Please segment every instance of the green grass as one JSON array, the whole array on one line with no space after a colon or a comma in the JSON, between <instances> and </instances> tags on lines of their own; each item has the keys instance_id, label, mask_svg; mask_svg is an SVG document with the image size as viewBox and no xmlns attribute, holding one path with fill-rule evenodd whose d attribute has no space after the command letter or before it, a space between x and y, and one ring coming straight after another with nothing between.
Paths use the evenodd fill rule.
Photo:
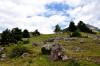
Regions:
<instances>
[{"instance_id":1,"label":"green grass","mask_svg":"<svg viewBox=\"0 0 100 66\"><path fill-rule=\"evenodd\" d=\"M50 38L57 37L67 37L68 34L64 33L65 34L53 34L43 35L35 37L32 37L29 39L30 43L26 44L21 44L24 46L28 47L32 52L31 56L30 57L20 58L22 57L14 58L10 58L8 57L6 61L4 61L0 62L0 66L66 66L68 62L67 60L66 62L60 61L54 61L56 62L49 60L47 55L42 55L41 52L41 47L45 44L41 41L43 41ZM94 38L83 38L85 42L86 43L81 44L79 40L81 39L79 37L77 40L73 41L59 41L58 43L60 44L66 49L65 54L69 56L70 57L76 57L80 59L83 55L83 58L90 56L99 56L100 58L100 44L96 44L94 40L92 39ZM100 65L97 64L91 61L81 60L79 60L79 62L81 65L82 66L100 66ZM10 52L15 45L9 45L11 46L6 46L6 53L9 55ZM74 47L77 46L81 48L83 50L76 52L71 49ZM37 42L39 45L36 47L32 47L32 43L34 42ZM84 35L88 35L83 33L82 33ZM96 35L91 35L94 36Z\"/></svg>"}]
</instances>

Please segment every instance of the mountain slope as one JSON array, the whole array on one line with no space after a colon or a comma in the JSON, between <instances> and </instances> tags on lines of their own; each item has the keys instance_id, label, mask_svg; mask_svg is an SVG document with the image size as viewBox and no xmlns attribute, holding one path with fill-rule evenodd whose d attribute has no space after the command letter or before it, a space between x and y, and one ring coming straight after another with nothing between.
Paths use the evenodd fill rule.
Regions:
<instances>
[{"instance_id":1,"label":"mountain slope","mask_svg":"<svg viewBox=\"0 0 100 66\"><path fill-rule=\"evenodd\" d=\"M94 31L99 32L100 30L100 29L89 24L86 24L88 28L92 29Z\"/></svg>"}]
</instances>

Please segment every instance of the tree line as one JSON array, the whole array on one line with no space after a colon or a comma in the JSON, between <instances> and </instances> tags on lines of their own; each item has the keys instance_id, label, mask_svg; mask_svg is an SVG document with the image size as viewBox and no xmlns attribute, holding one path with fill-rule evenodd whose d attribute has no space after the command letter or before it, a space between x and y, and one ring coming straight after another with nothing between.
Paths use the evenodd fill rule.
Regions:
<instances>
[{"instance_id":1,"label":"tree line","mask_svg":"<svg viewBox=\"0 0 100 66\"><path fill-rule=\"evenodd\" d=\"M88 27L83 21L79 21L78 25L75 25L73 21L71 21L68 28L66 28L62 30L61 31L61 27L57 24L55 27L54 33L55 32L69 32L67 31L72 32L78 31L83 32L90 33L94 34L96 32L94 32L89 28Z\"/></svg>"},{"instance_id":2,"label":"tree line","mask_svg":"<svg viewBox=\"0 0 100 66\"><path fill-rule=\"evenodd\" d=\"M41 35L39 31L38 30L34 30L36 31L30 33L26 28L23 32L21 29L17 28L13 28L12 30L7 29L2 32L1 34L0 45L3 45L1 44L5 45L6 43L6 45L10 43L15 43L15 45L18 41L22 41L22 38L30 38L30 34L32 34L33 38L34 36L38 36ZM76 35L80 36L79 32L93 33L95 33L90 29L88 28L86 24L82 21L79 22L78 25L75 25L73 21L71 21L68 28L66 28L62 30L60 26L57 24L55 27L54 31L55 33L62 32L69 32L67 31L72 32L73 32L73 35L71 36L76 36Z\"/></svg>"},{"instance_id":3,"label":"tree line","mask_svg":"<svg viewBox=\"0 0 100 66\"><path fill-rule=\"evenodd\" d=\"M22 38L30 38L30 33L26 28L23 32L21 29L17 28L13 28L12 30L7 29L2 32L1 34L0 45L6 45L10 43L15 43L15 45L18 41L22 41ZM32 32L32 36L36 36L40 35L40 32L38 30L34 30L36 31Z\"/></svg>"}]
</instances>

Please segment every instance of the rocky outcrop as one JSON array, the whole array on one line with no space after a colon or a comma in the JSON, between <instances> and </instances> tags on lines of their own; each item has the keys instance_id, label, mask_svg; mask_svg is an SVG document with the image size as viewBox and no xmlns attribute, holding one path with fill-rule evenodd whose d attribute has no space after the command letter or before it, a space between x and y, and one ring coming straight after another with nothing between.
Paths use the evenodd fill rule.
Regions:
<instances>
[{"instance_id":1,"label":"rocky outcrop","mask_svg":"<svg viewBox=\"0 0 100 66\"><path fill-rule=\"evenodd\" d=\"M55 61L58 60L63 60L64 61L68 59L68 58L64 53L64 48L59 44L54 44L51 46L51 50L50 59Z\"/></svg>"},{"instance_id":2,"label":"rocky outcrop","mask_svg":"<svg viewBox=\"0 0 100 66\"><path fill-rule=\"evenodd\" d=\"M45 48L48 52L48 49L50 51L49 58L49 59L54 61L61 60L65 61L69 59L64 53L65 49L59 44L49 44L44 46L41 48Z\"/></svg>"}]
</instances>

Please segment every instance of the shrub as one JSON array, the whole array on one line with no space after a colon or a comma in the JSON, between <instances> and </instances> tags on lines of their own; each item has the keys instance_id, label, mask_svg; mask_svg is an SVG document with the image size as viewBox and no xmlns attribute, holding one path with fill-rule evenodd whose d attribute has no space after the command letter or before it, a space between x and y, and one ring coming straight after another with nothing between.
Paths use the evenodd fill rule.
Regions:
<instances>
[{"instance_id":1,"label":"shrub","mask_svg":"<svg viewBox=\"0 0 100 66\"><path fill-rule=\"evenodd\" d=\"M20 45L24 43L22 41L18 41L17 44Z\"/></svg>"},{"instance_id":2,"label":"shrub","mask_svg":"<svg viewBox=\"0 0 100 66\"><path fill-rule=\"evenodd\" d=\"M81 37L81 33L77 30L78 31L73 32L70 36L71 37Z\"/></svg>"},{"instance_id":3,"label":"shrub","mask_svg":"<svg viewBox=\"0 0 100 66\"><path fill-rule=\"evenodd\" d=\"M80 66L80 62L79 64L78 62L74 60L70 60L67 65L68 66Z\"/></svg>"},{"instance_id":4,"label":"shrub","mask_svg":"<svg viewBox=\"0 0 100 66\"><path fill-rule=\"evenodd\" d=\"M51 51L51 49L47 49L44 47L42 47L41 50L42 54L44 54L49 55Z\"/></svg>"},{"instance_id":5,"label":"shrub","mask_svg":"<svg viewBox=\"0 0 100 66\"><path fill-rule=\"evenodd\" d=\"M28 48L23 46L17 46L13 48L10 54L10 57L18 57L22 55L23 53L28 52L29 52Z\"/></svg>"}]
</instances>

